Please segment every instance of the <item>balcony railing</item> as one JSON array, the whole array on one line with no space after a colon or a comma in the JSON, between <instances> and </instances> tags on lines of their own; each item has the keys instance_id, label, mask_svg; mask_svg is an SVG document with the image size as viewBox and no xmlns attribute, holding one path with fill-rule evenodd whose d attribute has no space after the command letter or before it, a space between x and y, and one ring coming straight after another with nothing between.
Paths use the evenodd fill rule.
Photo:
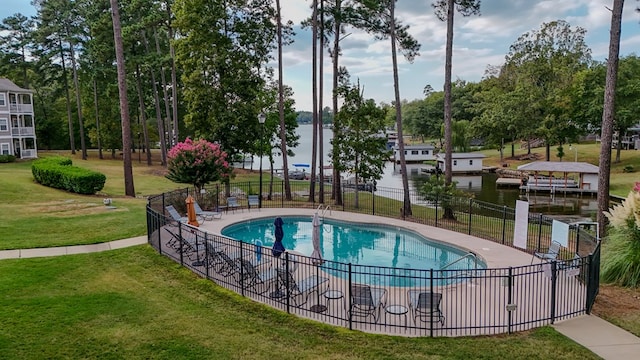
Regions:
<instances>
[{"instance_id":1,"label":"balcony railing","mask_svg":"<svg viewBox=\"0 0 640 360\"><path fill-rule=\"evenodd\" d=\"M31 104L10 104L10 112L15 113L33 113L33 105Z\"/></svg>"},{"instance_id":2,"label":"balcony railing","mask_svg":"<svg viewBox=\"0 0 640 360\"><path fill-rule=\"evenodd\" d=\"M33 136L35 135L35 131L34 127L13 127L12 130L12 135L17 136Z\"/></svg>"},{"instance_id":3,"label":"balcony railing","mask_svg":"<svg viewBox=\"0 0 640 360\"><path fill-rule=\"evenodd\" d=\"M36 158L37 156L37 151L34 149L24 149L20 151L20 155L22 159L29 158Z\"/></svg>"}]
</instances>

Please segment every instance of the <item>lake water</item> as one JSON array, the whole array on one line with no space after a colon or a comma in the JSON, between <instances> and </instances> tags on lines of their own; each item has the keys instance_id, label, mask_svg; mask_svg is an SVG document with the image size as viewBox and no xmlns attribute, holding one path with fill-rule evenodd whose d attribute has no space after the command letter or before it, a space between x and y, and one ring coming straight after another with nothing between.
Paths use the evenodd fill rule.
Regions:
<instances>
[{"instance_id":1,"label":"lake water","mask_svg":"<svg viewBox=\"0 0 640 360\"><path fill-rule=\"evenodd\" d=\"M595 196L586 195L582 197L558 195L552 196L546 193L540 193L527 195L520 193L519 189L509 188L496 188L496 174L490 173L483 173L482 175L464 176L453 176L453 180L457 182L457 188L474 194L476 200L483 201L515 208L516 200L524 200L529 202L531 212L542 213L571 221L585 218L594 217L597 211L597 200ZM296 169L292 164L310 164L312 151L312 133L313 129L311 125L299 125L297 132L300 136L299 146L292 149L295 155L287 159L290 170ZM382 178L377 183L378 187L397 188L402 188L402 177L399 171L401 167L390 160L385 166ZM330 165L331 139L333 135L332 129L324 128L323 133L323 141L324 165ZM419 178L426 176L420 174L420 168L426 166L421 164L407 164L407 169L409 173L410 187L414 188ZM274 169L282 169L282 159L279 155L274 160ZM268 158L263 157L263 169L269 169ZM259 157L255 157L254 168L259 165ZM310 171L307 167L304 171Z\"/></svg>"}]
</instances>

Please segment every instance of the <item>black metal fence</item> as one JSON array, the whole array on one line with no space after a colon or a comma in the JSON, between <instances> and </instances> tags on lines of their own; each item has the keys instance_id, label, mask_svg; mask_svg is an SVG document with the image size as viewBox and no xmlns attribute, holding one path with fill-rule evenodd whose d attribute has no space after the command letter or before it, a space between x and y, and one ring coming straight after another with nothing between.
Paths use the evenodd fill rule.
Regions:
<instances>
[{"instance_id":1,"label":"black metal fence","mask_svg":"<svg viewBox=\"0 0 640 360\"><path fill-rule=\"evenodd\" d=\"M229 197L236 197L240 206L248 207L247 196L257 192L257 183L235 183L228 186L214 185L195 195L189 188L148 198L147 215L149 243L162 253L202 276L238 293L291 313L336 325L366 331L425 336L458 336L492 334L527 330L590 311L598 291L599 279L600 246L593 231L577 226L570 226L569 248L563 248L556 261L507 268L448 270L418 269L402 269L326 261L316 265L313 258L287 253L275 258L271 249L207 233L197 228L174 221L165 215L165 206L172 205L184 214L186 195L194 195L202 207L209 210L223 211ZM378 188L369 192L346 188L343 193L344 205L329 205L330 193L325 194L325 203L321 205L308 199L308 183L293 184L291 200L285 200L280 182L262 201L262 207L293 208L327 208L392 217L457 231L513 247L514 209L464 198L424 199L415 193L411 193L412 215L401 214L403 194L402 190ZM529 214L528 252L545 251L551 243L551 219L539 214ZM449 218L443 219L445 211Z\"/></svg>"}]
</instances>

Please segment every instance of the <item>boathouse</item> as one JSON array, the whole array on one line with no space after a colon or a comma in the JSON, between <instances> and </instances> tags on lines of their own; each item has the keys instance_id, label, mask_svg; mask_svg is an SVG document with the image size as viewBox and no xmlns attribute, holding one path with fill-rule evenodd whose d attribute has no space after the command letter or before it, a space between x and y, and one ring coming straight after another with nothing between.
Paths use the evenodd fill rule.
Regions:
<instances>
[{"instance_id":1,"label":"boathouse","mask_svg":"<svg viewBox=\"0 0 640 360\"><path fill-rule=\"evenodd\" d=\"M421 163L425 161L434 160L436 159L435 154L435 146L430 144L418 144L406 145L406 143L404 147L405 161L407 163ZM395 145L393 149L394 153L394 161L399 164L400 161L400 153L399 146Z\"/></svg>"},{"instance_id":2,"label":"boathouse","mask_svg":"<svg viewBox=\"0 0 640 360\"><path fill-rule=\"evenodd\" d=\"M487 156L481 153L452 153L452 173L481 173L483 170L483 160ZM436 156L437 163L437 167L443 174L446 170L445 161L445 154L441 153Z\"/></svg>"},{"instance_id":3,"label":"boathouse","mask_svg":"<svg viewBox=\"0 0 640 360\"><path fill-rule=\"evenodd\" d=\"M584 162L537 161L519 166L518 169L529 173L530 175L523 187L530 190L577 192L582 192L597 193L598 187L598 175L599 169L597 166Z\"/></svg>"}]
</instances>

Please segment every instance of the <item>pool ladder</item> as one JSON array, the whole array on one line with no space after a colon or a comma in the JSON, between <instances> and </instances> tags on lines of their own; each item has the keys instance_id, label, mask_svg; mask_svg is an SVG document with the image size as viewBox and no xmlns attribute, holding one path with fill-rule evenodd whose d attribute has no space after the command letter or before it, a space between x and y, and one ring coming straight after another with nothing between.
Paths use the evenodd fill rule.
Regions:
<instances>
[{"instance_id":1,"label":"pool ladder","mask_svg":"<svg viewBox=\"0 0 640 360\"><path fill-rule=\"evenodd\" d=\"M322 217L324 217L325 214L328 210L330 215L331 215L331 209L330 205L326 205L322 211L323 212L319 215ZM317 213L322 209L323 205L321 204L319 204L316 210L316 214Z\"/></svg>"},{"instance_id":2,"label":"pool ladder","mask_svg":"<svg viewBox=\"0 0 640 360\"><path fill-rule=\"evenodd\" d=\"M477 256L474 252L469 252L461 257L443 266L440 270L441 272L454 265L455 264L460 262L465 259L469 258L473 258L473 273L472 271L471 264L468 264L467 271L465 272L461 272L457 275L449 277L447 278L456 278L461 277L467 275L476 275L478 268L478 261Z\"/></svg>"},{"instance_id":3,"label":"pool ladder","mask_svg":"<svg viewBox=\"0 0 640 360\"><path fill-rule=\"evenodd\" d=\"M327 210L329 212L331 216L331 209L330 205L326 205L322 211L322 212L320 215L320 220L322 224L324 216ZM316 213L317 213L321 210L323 205L321 204L317 206ZM326 229L323 225L321 226L323 230L324 231L328 233L332 231Z\"/></svg>"}]
</instances>

